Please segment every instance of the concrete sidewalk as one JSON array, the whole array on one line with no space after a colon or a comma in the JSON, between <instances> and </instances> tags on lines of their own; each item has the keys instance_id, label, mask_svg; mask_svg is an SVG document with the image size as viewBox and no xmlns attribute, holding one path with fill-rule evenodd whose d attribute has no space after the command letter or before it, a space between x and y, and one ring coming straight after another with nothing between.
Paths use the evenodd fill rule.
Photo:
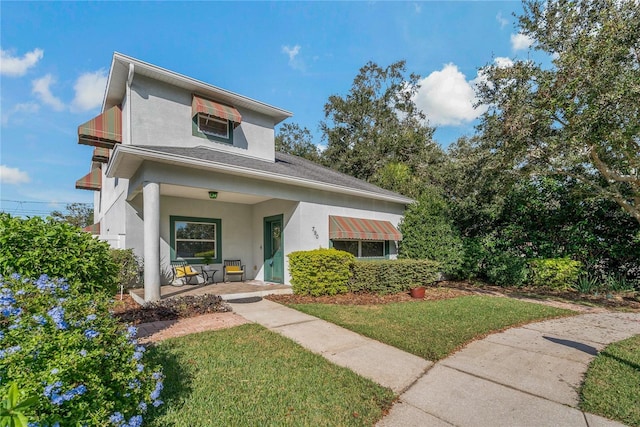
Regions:
<instances>
[{"instance_id":1,"label":"concrete sidewalk","mask_svg":"<svg viewBox=\"0 0 640 427\"><path fill-rule=\"evenodd\" d=\"M308 349L332 361L399 393L401 397L387 416L379 422L379 426L572 426L581 427L616 426L620 424L578 410L578 390L589 363L602 348L611 343L640 333L640 313L604 313L583 315L535 323L496 334L472 343L450 357L435 364L332 324L266 300L250 304L230 304L237 314L292 339Z\"/></svg>"}]
</instances>

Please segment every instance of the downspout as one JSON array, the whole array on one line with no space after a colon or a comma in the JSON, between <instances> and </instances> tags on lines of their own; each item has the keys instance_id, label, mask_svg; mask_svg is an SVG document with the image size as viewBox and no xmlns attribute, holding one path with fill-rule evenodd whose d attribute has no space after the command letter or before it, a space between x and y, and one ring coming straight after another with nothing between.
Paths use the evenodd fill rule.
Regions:
<instances>
[{"instance_id":1,"label":"downspout","mask_svg":"<svg viewBox=\"0 0 640 427\"><path fill-rule=\"evenodd\" d=\"M127 128L127 143L132 144L131 108L131 87L135 72L134 68L135 68L133 63L129 63L129 69L128 76L126 86L126 95L127 104L126 102Z\"/></svg>"}]
</instances>

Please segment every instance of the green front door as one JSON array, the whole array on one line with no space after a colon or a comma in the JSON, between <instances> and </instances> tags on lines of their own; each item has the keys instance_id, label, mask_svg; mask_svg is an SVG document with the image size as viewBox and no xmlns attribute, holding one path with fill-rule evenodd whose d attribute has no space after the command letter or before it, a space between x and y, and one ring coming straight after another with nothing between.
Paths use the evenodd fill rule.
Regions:
<instances>
[{"instance_id":1,"label":"green front door","mask_svg":"<svg viewBox=\"0 0 640 427\"><path fill-rule=\"evenodd\" d=\"M284 271L283 240L283 215L275 215L277 216L265 217L264 221L264 278L266 282L284 283Z\"/></svg>"}]
</instances>

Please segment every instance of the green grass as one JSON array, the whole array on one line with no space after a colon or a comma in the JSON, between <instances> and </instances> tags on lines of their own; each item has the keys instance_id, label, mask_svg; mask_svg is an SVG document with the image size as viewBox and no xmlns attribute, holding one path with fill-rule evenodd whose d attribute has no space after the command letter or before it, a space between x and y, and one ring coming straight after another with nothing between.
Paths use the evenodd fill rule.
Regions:
<instances>
[{"instance_id":1,"label":"green grass","mask_svg":"<svg viewBox=\"0 0 640 427\"><path fill-rule=\"evenodd\" d=\"M165 341L150 349L147 354L156 362L162 363L166 377L162 398L166 403L146 417L144 425L157 426L259 426L276 425L345 426L374 425L391 405L395 397L392 391L357 375L350 370L333 365L320 356L307 351L294 342L255 324L249 324L225 330L200 333Z\"/></svg>"},{"instance_id":2,"label":"green grass","mask_svg":"<svg viewBox=\"0 0 640 427\"><path fill-rule=\"evenodd\" d=\"M291 304L293 308L336 324L366 336L432 361L442 359L470 341L492 332L501 330L508 327L548 318L574 314L572 311L512 299L482 296L466 296L444 300L397 303L369 306L314 304Z\"/></svg>"},{"instance_id":3,"label":"green grass","mask_svg":"<svg viewBox=\"0 0 640 427\"><path fill-rule=\"evenodd\" d=\"M597 356L589 366L581 391L581 408L585 411L613 419L632 426L640 426L640 336L636 336L610 345Z\"/></svg>"}]
</instances>

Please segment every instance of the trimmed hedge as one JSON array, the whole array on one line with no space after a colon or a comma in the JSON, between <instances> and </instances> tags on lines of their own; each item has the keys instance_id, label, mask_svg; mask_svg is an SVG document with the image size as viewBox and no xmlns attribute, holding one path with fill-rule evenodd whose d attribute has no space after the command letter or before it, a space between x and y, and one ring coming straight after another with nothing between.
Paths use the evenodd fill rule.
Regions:
<instances>
[{"instance_id":1,"label":"trimmed hedge","mask_svg":"<svg viewBox=\"0 0 640 427\"><path fill-rule=\"evenodd\" d=\"M423 260L402 259L400 260L356 261L352 267L353 273L348 285L351 292L370 292L380 294L389 294L405 292L417 285L426 286L436 281L440 274L441 263L435 261Z\"/></svg>"},{"instance_id":2,"label":"trimmed hedge","mask_svg":"<svg viewBox=\"0 0 640 427\"><path fill-rule=\"evenodd\" d=\"M292 252L288 255L292 289L295 294L316 296L327 295L333 295L347 292L349 279L354 258L352 254L334 249L316 249L318 250Z\"/></svg>"}]
</instances>

